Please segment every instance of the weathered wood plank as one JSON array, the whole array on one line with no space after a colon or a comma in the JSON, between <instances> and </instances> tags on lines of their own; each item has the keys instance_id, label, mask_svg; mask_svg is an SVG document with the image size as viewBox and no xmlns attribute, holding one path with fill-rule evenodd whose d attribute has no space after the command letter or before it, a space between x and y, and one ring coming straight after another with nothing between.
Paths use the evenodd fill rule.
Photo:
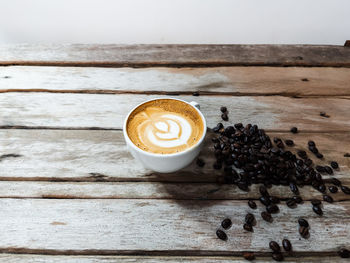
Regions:
<instances>
[{"instance_id":1,"label":"weathered wood plank","mask_svg":"<svg viewBox=\"0 0 350 263\"><path fill-rule=\"evenodd\" d=\"M301 130L316 131L350 131L349 115L350 109L349 97L337 98L305 98L297 99L279 96L267 97L258 97L244 96L240 97L222 96L176 96L189 102L194 100L201 104L201 109L207 120L208 127L212 127L221 121L220 106L226 105L230 113L230 119L226 124L231 124L239 122L254 123L266 129L288 130L295 125ZM72 127L97 127L121 129L127 113L136 105L148 99L168 97L160 95L132 95L68 94L31 93L1 93L0 98L0 107L1 111L0 126L14 126L18 125L31 126L50 126L67 128ZM320 111L326 111L330 118L320 117Z\"/></svg>"},{"instance_id":2,"label":"weathered wood plank","mask_svg":"<svg viewBox=\"0 0 350 263\"><path fill-rule=\"evenodd\" d=\"M70 251L69 253L86 254L92 253L119 254L138 253L136 251L166 253L179 255L185 251L191 251L192 255L239 255L243 251L271 252L267 245L270 240L281 240L286 237L292 242L294 251L306 254L310 252L335 253L342 246L348 247L350 243L350 202L345 202L330 204L323 204L324 216L320 217L314 214L309 203L300 206L296 209L290 209L280 204L280 213L276 215L273 223L268 223L260 219L261 207L251 212L257 217L257 224L253 233L243 231L242 224L246 213L249 209L245 201L205 201L161 200L121 200L100 199L85 200L69 199L65 200L53 199L0 199L0 230L2 234L0 244L1 252L33 250L49 250L53 253L64 253ZM223 218L230 217L233 223L232 227L227 232L229 239L225 242L217 239L215 232ZM297 230L297 219L301 216L307 218L311 226L309 240L301 239Z\"/></svg>"},{"instance_id":3,"label":"weathered wood plank","mask_svg":"<svg viewBox=\"0 0 350 263\"><path fill-rule=\"evenodd\" d=\"M186 262L197 262L204 263L214 262L232 263L230 262L239 263L244 263L248 262L241 257L233 256L220 257L218 256L195 257L185 256L187 257L175 256L170 257L162 256L63 256L57 255L53 256L49 255L15 254L0 254L0 262L13 263L43 262L52 263L60 262L73 263L79 262L86 263L125 262L137 262L148 263L167 262L171 263ZM284 262L288 263L295 262L304 262L327 263L331 262L333 263L348 262L348 260L337 257L330 257L326 256L320 257L315 256L313 257L303 257L297 258L293 257L285 258ZM258 257L254 262L261 263L266 263L271 262L271 258Z\"/></svg>"},{"instance_id":4,"label":"weathered wood plank","mask_svg":"<svg viewBox=\"0 0 350 263\"><path fill-rule=\"evenodd\" d=\"M350 66L350 50L342 46L293 45L83 45L79 44L59 45L37 45L22 44L20 45L2 45L0 48L0 65L46 65L73 66L77 65L82 66L138 67L161 66L229 66L233 65L284 66L339 66L346 67Z\"/></svg>"},{"instance_id":5,"label":"weathered wood plank","mask_svg":"<svg viewBox=\"0 0 350 263\"><path fill-rule=\"evenodd\" d=\"M260 95L307 96L331 96L350 95L350 69L326 67L322 68L278 67L227 67L205 68L178 68L174 69L163 68L134 69L79 67L42 67L12 66L0 68L0 92L19 91L79 92L94 93L153 93L157 94L172 93L186 94L198 91L202 94Z\"/></svg>"},{"instance_id":6,"label":"weathered wood plank","mask_svg":"<svg viewBox=\"0 0 350 263\"><path fill-rule=\"evenodd\" d=\"M123 136L121 131L99 131L89 130L79 131L69 130L0 130L0 138L1 154L17 154L21 157L14 157L2 158L0 162L1 180L63 180L86 181L150 181L173 182L214 182L220 172L214 171L212 167L214 160L211 139L214 133L208 132L201 156L206 162L205 167L201 168L193 164L176 173L168 174L157 174L143 168L141 164L134 160L127 151ZM307 141L311 139L315 141L320 151L324 154L325 158L322 162L311 154L309 154L316 164L325 163L335 160L340 164L340 170L335 172L335 176L349 182L350 158L344 157L344 153L349 152L350 138L350 133L299 133L297 134L268 132L271 137L279 137L283 139L293 139L295 143L294 149L306 149Z\"/></svg>"}]
</instances>

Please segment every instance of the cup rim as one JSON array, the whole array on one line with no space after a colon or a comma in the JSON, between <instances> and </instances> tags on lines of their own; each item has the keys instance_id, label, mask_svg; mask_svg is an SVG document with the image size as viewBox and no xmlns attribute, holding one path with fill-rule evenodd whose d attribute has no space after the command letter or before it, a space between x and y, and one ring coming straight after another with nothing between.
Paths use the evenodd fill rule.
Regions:
<instances>
[{"instance_id":1,"label":"cup rim","mask_svg":"<svg viewBox=\"0 0 350 263\"><path fill-rule=\"evenodd\" d=\"M188 102L181 99L175 98L169 97L171 98L155 98L144 101L135 106L127 115L124 121L123 128L123 130L124 136L128 143L132 148L141 153L149 156L162 157L172 157L181 155L186 153L192 151L202 143L206 135L207 129L207 124L204 116L200 110L199 109ZM135 145L130 139L126 128L129 117L134 110L140 106L148 102L156 100L167 100L165 99L175 100L183 102L189 105L197 111L201 117L203 122L203 132L202 136L198 141L197 143L183 151L175 153L165 154L153 153L143 150Z\"/></svg>"}]
</instances>

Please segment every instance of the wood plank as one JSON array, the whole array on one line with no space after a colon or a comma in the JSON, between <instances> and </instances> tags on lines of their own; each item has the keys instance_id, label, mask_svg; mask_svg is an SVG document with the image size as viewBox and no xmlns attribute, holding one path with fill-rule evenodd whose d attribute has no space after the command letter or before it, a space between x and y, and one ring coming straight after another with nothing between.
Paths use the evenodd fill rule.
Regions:
<instances>
[{"instance_id":1,"label":"wood plank","mask_svg":"<svg viewBox=\"0 0 350 263\"><path fill-rule=\"evenodd\" d=\"M91 94L61 94L39 93L1 93L0 98L0 107L1 111L0 126L46 126L68 128L84 128L93 127L121 129L126 115L133 107L142 102L149 99L169 97L160 95L127 95L123 94L113 95ZM214 127L221 119L220 106L226 105L230 113L230 119L226 125L240 122L257 124L265 129L282 130L288 130L295 125L301 130L314 131L350 131L349 115L350 109L349 97L335 98L302 98L298 99L278 96L268 97L258 97L244 96L240 97L222 96L175 96L186 101L196 101L201 104L201 109L207 120L208 127ZM320 117L320 111L326 112L331 118Z\"/></svg>"},{"instance_id":2,"label":"wood plank","mask_svg":"<svg viewBox=\"0 0 350 263\"><path fill-rule=\"evenodd\" d=\"M69 199L65 200L53 199L0 199L0 210L2 214L0 218L0 230L2 234L0 246L2 252L8 252L43 251L47 250L51 254L92 254L123 255L140 253L144 255L148 253L158 255L179 255L188 253L193 256L208 255L239 255L243 251L255 251L265 253L271 253L268 244L270 240L281 240L286 237L291 241L295 254L306 255L313 253L335 254L341 246L350 247L350 202L345 202L330 204L323 204L324 216L320 217L313 213L310 204L306 203L295 209L290 209L280 204L280 213L276 215L273 224L260 220L261 207L251 212L257 217L257 224L254 229L254 233L248 233L241 229L245 214L249 210L245 201L207 201L153 200L112 200L108 199L88 200ZM233 223L232 227L227 231L228 238L226 242L220 240L215 236L215 232L223 218L230 217ZM309 239L301 239L297 231L297 219L301 216L306 217L311 226Z\"/></svg>"},{"instance_id":3,"label":"wood plank","mask_svg":"<svg viewBox=\"0 0 350 263\"><path fill-rule=\"evenodd\" d=\"M147 181L170 182L192 182L201 183L215 182L215 178L222 172L212 170L214 160L211 139L214 133L208 132L202 153L200 155L206 162L205 167L200 168L193 163L188 167L176 173L168 174L157 174L143 168L141 164L134 160L127 152L123 136L121 131L69 130L0 130L0 142L2 154L16 154L21 156L4 158L0 162L1 180L22 180L105 181ZM349 152L350 138L350 133L297 133L299 134L269 132L270 137L279 137L283 139L293 139L295 143L294 149L306 149L307 140L315 140L319 150L325 155L325 160L321 161L309 153L310 158L317 164L324 164L334 160L340 164L340 170L335 172L335 176L350 183L349 175L350 165L350 158L344 157L344 153Z\"/></svg>"},{"instance_id":4,"label":"wood plank","mask_svg":"<svg viewBox=\"0 0 350 263\"><path fill-rule=\"evenodd\" d=\"M40 45L20 44L18 45L2 45L0 48L0 65L25 65L94 66L125 67L173 66L177 67L184 66L230 66L234 65L265 66L335 66L347 67L350 66L350 50L344 46L310 45L92 45L73 44L59 45Z\"/></svg>"},{"instance_id":5,"label":"wood plank","mask_svg":"<svg viewBox=\"0 0 350 263\"><path fill-rule=\"evenodd\" d=\"M291 67L225 67L203 68L149 68L145 69L117 68L71 67L42 67L20 66L0 67L0 92L26 91L71 92L100 93L144 93L163 94L167 93L190 94L196 90L202 94L253 95L311 96L333 96L350 95L350 68L318 67L309 68Z\"/></svg>"},{"instance_id":6,"label":"wood plank","mask_svg":"<svg viewBox=\"0 0 350 263\"><path fill-rule=\"evenodd\" d=\"M211 256L201 257L200 256L194 257L186 257L176 256L171 257L161 256L66 256L54 255L56 256L48 255L14 254L0 254L0 262L13 263L41 262L54 263L59 262L74 263L78 262L85 263L90 263L123 262L136 262L149 263L166 262L170 263L187 262L195 262L204 263L214 262L232 263L230 262L239 263L244 263L248 262L241 257L234 256L226 257ZM337 257L330 257L326 256L320 257L314 256L316 257L303 257L297 258L293 257L285 258L284 262L288 263L295 262L304 262L327 263L331 262L333 263L348 262L348 260ZM271 262L271 258L258 257L254 262L261 263L266 263Z\"/></svg>"}]
</instances>

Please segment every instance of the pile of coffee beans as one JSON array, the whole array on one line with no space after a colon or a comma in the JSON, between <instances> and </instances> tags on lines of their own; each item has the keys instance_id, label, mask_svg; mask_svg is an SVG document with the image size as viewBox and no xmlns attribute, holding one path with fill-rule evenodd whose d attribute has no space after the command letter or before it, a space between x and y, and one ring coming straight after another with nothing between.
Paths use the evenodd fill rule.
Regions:
<instances>
[{"instance_id":1,"label":"pile of coffee beans","mask_svg":"<svg viewBox=\"0 0 350 263\"><path fill-rule=\"evenodd\" d=\"M212 130L218 135L212 139L215 159L213 168L219 170L223 169L223 174L217 178L218 183L233 184L243 191L249 191L252 184L262 184L259 188L259 201L264 205L266 210L261 213L262 219L270 223L274 220L272 215L279 212L278 204L282 201L278 197L269 195L268 189L273 185L289 186L293 196L285 200L286 205L293 210L304 201L299 194L299 187L309 185L323 194L323 201L332 203L333 199L327 192L326 183L330 193L338 193L338 186L344 194L350 194L350 188L343 186L339 179L323 180L322 174L333 175L333 169L339 169L338 163L333 161L328 165L323 166L314 164L306 151L299 149L292 151L295 143L290 138L284 141L280 138L276 137L272 139L261 129L257 125L237 123L231 126L224 127L223 123L218 123ZM300 236L307 239L310 235L308 222L302 218L298 220ZM252 232L256 221L253 214L249 213L245 216L243 230ZM269 245L273 251L272 258L278 261L284 260L278 243L273 241ZM323 159L323 154L319 150L313 140L307 143L308 150L318 158ZM322 200L312 200L312 209L315 214L323 216ZM228 120L227 107L220 107L222 120ZM291 251L291 242L286 239L281 242L286 251ZM227 234L219 229L216 234L221 240L227 240ZM252 200L248 200L248 206L252 209L256 209L258 205ZM233 224L225 219L222 223L222 227ZM245 258L255 258L252 252L246 253ZM293 133L298 133L297 127L293 127L289 130ZM198 166L204 166L203 161L197 161Z\"/></svg>"}]
</instances>

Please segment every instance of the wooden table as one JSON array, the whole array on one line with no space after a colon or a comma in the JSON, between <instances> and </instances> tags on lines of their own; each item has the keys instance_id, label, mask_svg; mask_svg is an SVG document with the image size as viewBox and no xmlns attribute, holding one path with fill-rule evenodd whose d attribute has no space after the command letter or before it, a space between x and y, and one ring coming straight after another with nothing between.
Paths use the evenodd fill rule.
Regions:
<instances>
[{"instance_id":1,"label":"wooden table","mask_svg":"<svg viewBox=\"0 0 350 263\"><path fill-rule=\"evenodd\" d=\"M0 252L0 261L5 262L184 262L244 262L242 251L254 251L258 256L257 262L271 261L268 242L286 237L293 242L294 253L286 258L286 262L349 262L335 255L341 246L350 249L350 196L340 193L333 195L336 201L332 204L324 203L324 216L320 217L313 213L308 200L296 209L289 209L283 203L273 225L260 220L261 205L256 211L248 208L247 199L258 199L257 186L253 186L250 192L245 192L232 185L219 185L214 182L220 172L212 170L213 152L209 137L201 156L206 162L205 167L191 166L173 174L159 174L146 170L127 153L122 134L122 122L127 112L135 105L146 99L173 96L189 101L194 100L200 103L210 128L220 121L219 107L225 104L230 112L229 124L240 122L257 124L266 130L270 136L294 139L297 149L305 149L308 140L313 139L325 156L325 161L336 160L341 165L335 176L350 186L350 158L344 156L350 149L350 48L338 46L194 45L135 45L131 46L111 45L18 45L0 47L0 127ZM227 242L216 239L215 231L224 217L231 217L234 226L227 231L229 238ZM247 211L252 211L259 220L254 233L246 233L241 226ZM310 238L306 240L299 237L296 220L301 215L311 223ZM300 190L303 199L322 198L321 194L309 186ZM291 195L287 187L280 186L270 189L274 195L285 198ZM290 134L289 128L296 125L301 131L297 134ZM330 118L320 117L320 111L326 112ZM196 90L201 96L191 96Z\"/></svg>"}]
</instances>

